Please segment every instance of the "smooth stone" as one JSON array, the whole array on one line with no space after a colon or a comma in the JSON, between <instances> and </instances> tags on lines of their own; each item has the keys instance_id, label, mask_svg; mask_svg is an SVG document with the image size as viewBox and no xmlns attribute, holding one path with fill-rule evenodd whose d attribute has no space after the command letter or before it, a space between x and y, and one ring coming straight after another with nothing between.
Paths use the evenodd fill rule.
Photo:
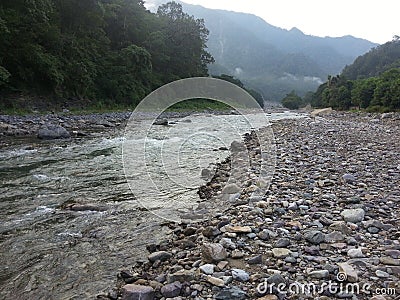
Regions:
<instances>
[{"instance_id":1,"label":"smooth stone","mask_svg":"<svg viewBox=\"0 0 400 300\"><path fill-rule=\"evenodd\" d=\"M124 285L122 288L122 300L154 300L155 296L155 293L153 288L149 286L138 285L134 284L127 284L129 285Z\"/></svg>"},{"instance_id":2,"label":"smooth stone","mask_svg":"<svg viewBox=\"0 0 400 300\"><path fill-rule=\"evenodd\" d=\"M250 278L249 274L243 270L234 268L233 270L232 268L232 273L233 279L243 282L247 282Z\"/></svg>"},{"instance_id":3,"label":"smooth stone","mask_svg":"<svg viewBox=\"0 0 400 300\"><path fill-rule=\"evenodd\" d=\"M353 283L358 281L358 275L355 269L349 264L345 262L343 263L339 263L337 264L339 268L339 272L347 274L346 275L348 283L349 282Z\"/></svg>"},{"instance_id":4,"label":"smooth stone","mask_svg":"<svg viewBox=\"0 0 400 300\"><path fill-rule=\"evenodd\" d=\"M386 272L379 270L378 269L375 273L377 277L378 276L380 278L386 278L391 277L389 276L391 275Z\"/></svg>"},{"instance_id":5,"label":"smooth stone","mask_svg":"<svg viewBox=\"0 0 400 300\"><path fill-rule=\"evenodd\" d=\"M239 259L244 257L244 256L243 252L240 251L235 249L235 250L232 251L231 256L234 259Z\"/></svg>"},{"instance_id":6,"label":"smooth stone","mask_svg":"<svg viewBox=\"0 0 400 300\"><path fill-rule=\"evenodd\" d=\"M311 278L322 279L329 277L329 271L327 270L315 270L317 271L312 271L308 274Z\"/></svg>"},{"instance_id":7,"label":"smooth stone","mask_svg":"<svg viewBox=\"0 0 400 300\"><path fill-rule=\"evenodd\" d=\"M199 267L199 269L205 274L210 275L214 273L214 271L215 265L211 264L206 264Z\"/></svg>"},{"instance_id":8,"label":"smooth stone","mask_svg":"<svg viewBox=\"0 0 400 300\"><path fill-rule=\"evenodd\" d=\"M236 184L232 183L233 184L229 184L225 186L222 190L222 194L236 194L240 192L241 190Z\"/></svg>"},{"instance_id":9,"label":"smooth stone","mask_svg":"<svg viewBox=\"0 0 400 300\"><path fill-rule=\"evenodd\" d=\"M225 285L225 283L223 279L217 278L209 275L206 279L207 281L208 282L215 286L222 287L226 286Z\"/></svg>"},{"instance_id":10,"label":"smooth stone","mask_svg":"<svg viewBox=\"0 0 400 300\"><path fill-rule=\"evenodd\" d=\"M230 151L233 152L240 152L245 151L247 150L246 146L243 142L234 140L231 144L230 147Z\"/></svg>"},{"instance_id":11,"label":"smooth stone","mask_svg":"<svg viewBox=\"0 0 400 300\"><path fill-rule=\"evenodd\" d=\"M365 211L361 208L357 208L355 209L346 209L341 212L341 215L346 222L354 223L358 223L363 221L365 216Z\"/></svg>"},{"instance_id":12,"label":"smooth stone","mask_svg":"<svg viewBox=\"0 0 400 300\"><path fill-rule=\"evenodd\" d=\"M258 237L262 240L268 240L270 239L270 235L268 230L265 229L263 230L258 233Z\"/></svg>"},{"instance_id":13,"label":"smooth stone","mask_svg":"<svg viewBox=\"0 0 400 300\"><path fill-rule=\"evenodd\" d=\"M149 261L154 262L158 260L161 261L165 261L171 258L172 256L172 254L168 252L164 251L156 251L158 252L154 252L149 255L148 256Z\"/></svg>"},{"instance_id":14,"label":"smooth stone","mask_svg":"<svg viewBox=\"0 0 400 300\"><path fill-rule=\"evenodd\" d=\"M193 271L191 270L181 270L171 274L167 274L167 281L168 283L172 283L178 281L182 283L184 282L188 282L192 281L195 277L195 275Z\"/></svg>"},{"instance_id":15,"label":"smooth stone","mask_svg":"<svg viewBox=\"0 0 400 300\"><path fill-rule=\"evenodd\" d=\"M291 251L289 249L285 248L274 248L273 247L272 252L274 256L274 257L279 258L284 258L290 255Z\"/></svg>"},{"instance_id":16,"label":"smooth stone","mask_svg":"<svg viewBox=\"0 0 400 300\"><path fill-rule=\"evenodd\" d=\"M209 263L218 263L218 262L226 259L227 257L227 253L225 249L221 244L213 243L206 243L202 245L202 258L204 262Z\"/></svg>"},{"instance_id":17,"label":"smooth stone","mask_svg":"<svg viewBox=\"0 0 400 300\"><path fill-rule=\"evenodd\" d=\"M236 233L251 233L252 231L251 227L249 226L226 226L224 227L227 232Z\"/></svg>"},{"instance_id":18,"label":"smooth stone","mask_svg":"<svg viewBox=\"0 0 400 300\"><path fill-rule=\"evenodd\" d=\"M40 139L48 140L55 139L61 139L70 138L70 134L69 133L64 127L57 125L45 125L39 129L37 136Z\"/></svg>"},{"instance_id":19,"label":"smooth stone","mask_svg":"<svg viewBox=\"0 0 400 300\"><path fill-rule=\"evenodd\" d=\"M232 250L237 248L236 244L229 238L223 238L220 240L220 244L225 248L230 249Z\"/></svg>"},{"instance_id":20,"label":"smooth stone","mask_svg":"<svg viewBox=\"0 0 400 300\"><path fill-rule=\"evenodd\" d=\"M304 238L309 242L316 245L323 243L325 240L325 234L319 231L313 230L311 231L309 231L304 234Z\"/></svg>"},{"instance_id":21,"label":"smooth stone","mask_svg":"<svg viewBox=\"0 0 400 300\"><path fill-rule=\"evenodd\" d=\"M362 258L366 256L363 253L361 248L356 248L354 249L350 249L347 251L347 255L352 258Z\"/></svg>"},{"instance_id":22,"label":"smooth stone","mask_svg":"<svg viewBox=\"0 0 400 300\"><path fill-rule=\"evenodd\" d=\"M334 231L330 233L325 235L325 242L330 243L343 241L345 238L343 234L339 231Z\"/></svg>"},{"instance_id":23,"label":"smooth stone","mask_svg":"<svg viewBox=\"0 0 400 300\"><path fill-rule=\"evenodd\" d=\"M284 248L288 247L291 243L289 239L287 238L280 238L275 244L274 246L277 248Z\"/></svg>"},{"instance_id":24,"label":"smooth stone","mask_svg":"<svg viewBox=\"0 0 400 300\"><path fill-rule=\"evenodd\" d=\"M248 262L250 265L261 264L262 264L263 261L262 256L263 255L259 255L249 258Z\"/></svg>"},{"instance_id":25,"label":"smooth stone","mask_svg":"<svg viewBox=\"0 0 400 300\"><path fill-rule=\"evenodd\" d=\"M164 297L169 298L171 298L179 296L181 292L182 288L182 284L179 282L175 282L166 285L161 288L161 293Z\"/></svg>"},{"instance_id":26,"label":"smooth stone","mask_svg":"<svg viewBox=\"0 0 400 300\"><path fill-rule=\"evenodd\" d=\"M356 177L354 175L350 174L344 174L342 177L342 178L345 182L350 183L356 181Z\"/></svg>"},{"instance_id":27,"label":"smooth stone","mask_svg":"<svg viewBox=\"0 0 400 300\"><path fill-rule=\"evenodd\" d=\"M222 289L219 293L215 295L215 299L218 300L243 300L248 298L247 293L239 288L234 286L232 287Z\"/></svg>"},{"instance_id":28,"label":"smooth stone","mask_svg":"<svg viewBox=\"0 0 400 300\"><path fill-rule=\"evenodd\" d=\"M396 259L391 257L381 257L380 259L380 263L385 264L383 265L387 265L400 266L400 259Z\"/></svg>"}]
</instances>

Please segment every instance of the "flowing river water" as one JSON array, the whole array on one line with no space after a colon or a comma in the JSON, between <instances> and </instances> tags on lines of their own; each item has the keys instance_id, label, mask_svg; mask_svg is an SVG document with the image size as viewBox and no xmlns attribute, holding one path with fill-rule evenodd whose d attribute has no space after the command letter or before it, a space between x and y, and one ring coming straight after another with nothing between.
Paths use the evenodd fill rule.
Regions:
<instances>
[{"instance_id":1,"label":"flowing river water","mask_svg":"<svg viewBox=\"0 0 400 300\"><path fill-rule=\"evenodd\" d=\"M197 200L197 187L206 180L198 176L200 170L223 160L230 152L215 150L228 145L253 127L257 128L265 126L265 114L252 115L251 127L240 115L218 116L197 115L178 121L172 126L156 126L143 137L140 131L127 142L122 130L92 133L88 138L53 141L40 141L35 138L15 138L0 150L0 299L91 299L113 286L119 269L128 268L139 259L146 259L145 246L163 239L169 230L162 226L166 209L177 202L189 206ZM146 137L146 170L137 169L123 162L122 150L124 142L140 145ZM291 113L268 114L268 120L302 117ZM153 200L150 191L155 187L161 187L165 199L155 196ZM90 210L72 210L67 208L74 203L91 206ZM189 171L178 179L172 178L172 186L165 182L183 169ZM163 145L162 164L155 158ZM169 157L175 158L177 152L179 164L175 165ZM126 174L135 179L128 184ZM174 203L167 202L174 198ZM146 174L152 178L150 182Z\"/></svg>"}]
</instances>

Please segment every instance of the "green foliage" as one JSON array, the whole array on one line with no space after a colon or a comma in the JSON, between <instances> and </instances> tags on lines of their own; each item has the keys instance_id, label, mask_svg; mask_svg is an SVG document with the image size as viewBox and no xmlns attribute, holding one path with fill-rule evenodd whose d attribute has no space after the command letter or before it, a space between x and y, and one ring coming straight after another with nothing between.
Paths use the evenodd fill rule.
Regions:
<instances>
[{"instance_id":1,"label":"green foliage","mask_svg":"<svg viewBox=\"0 0 400 300\"><path fill-rule=\"evenodd\" d=\"M262 95L258 92L252 89L246 88L244 84L238 79L232 76L226 74L222 74L219 76L212 76L215 78L227 81L234 84L247 91L257 102L260 106L260 107L264 107L264 99Z\"/></svg>"},{"instance_id":2,"label":"green foliage","mask_svg":"<svg viewBox=\"0 0 400 300\"><path fill-rule=\"evenodd\" d=\"M182 111L184 110L189 111L210 110L229 110L233 109L229 106L219 101L207 99L188 99L190 100L185 100L175 104L167 109L170 111Z\"/></svg>"},{"instance_id":3,"label":"green foliage","mask_svg":"<svg viewBox=\"0 0 400 300\"><path fill-rule=\"evenodd\" d=\"M365 79L351 80L346 80L343 76L329 77L327 83L321 85L313 97L312 105L315 107L326 107L330 106L336 109L348 109L355 106L370 111L387 111L400 109L400 68L395 68L387 71L379 76Z\"/></svg>"},{"instance_id":4,"label":"green foliage","mask_svg":"<svg viewBox=\"0 0 400 300\"><path fill-rule=\"evenodd\" d=\"M357 58L352 65L345 67L342 73L345 76L350 79L360 79L378 76L380 74L386 71L391 69L400 67L400 41L399 37L395 36L393 40L377 47L373 49L367 53Z\"/></svg>"},{"instance_id":5,"label":"green foliage","mask_svg":"<svg viewBox=\"0 0 400 300\"><path fill-rule=\"evenodd\" d=\"M289 109L298 109L302 106L303 102L302 98L301 97L297 95L295 91L292 91L284 97L281 101L282 105L285 107Z\"/></svg>"},{"instance_id":6,"label":"green foliage","mask_svg":"<svg viewBox=\"0 0 400 300\"><path fill-rule=\"evenodd\" d=\"M182 6L174 2L164 4L156 15L147 11L142 0L37 0L33 1L19 0L1 0L0 5L0 34L2 38L0 45L0 98L12 92L19 91L23 94L35 94L41 96L53 96L46 99L63 98L80 99L89 106L97 102L103 105L135 105L152 90L166 83L182 78L207 75L207 65L214 60L206 50L208 33L203 20L198 20L182 11Z\"/></svg>"}]
</instances>

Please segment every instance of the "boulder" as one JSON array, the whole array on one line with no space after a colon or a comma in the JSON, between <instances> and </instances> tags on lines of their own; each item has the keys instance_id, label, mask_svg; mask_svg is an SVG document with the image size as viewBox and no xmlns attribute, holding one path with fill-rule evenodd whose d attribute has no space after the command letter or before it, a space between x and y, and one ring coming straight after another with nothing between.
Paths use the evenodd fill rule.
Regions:
<instances>
[{"instance_id":1,"label":"boulder","mask_svg":"<svg viewBox=\"0 0 400 300\"><path fill-rule=\"evenodd\" d=\"M70 134L69 133L64 127L57 125L45 125L39 129L37 136L40 139L49 140L53 139L57 139L70 138Z\"/></svg>"}]
</instances>

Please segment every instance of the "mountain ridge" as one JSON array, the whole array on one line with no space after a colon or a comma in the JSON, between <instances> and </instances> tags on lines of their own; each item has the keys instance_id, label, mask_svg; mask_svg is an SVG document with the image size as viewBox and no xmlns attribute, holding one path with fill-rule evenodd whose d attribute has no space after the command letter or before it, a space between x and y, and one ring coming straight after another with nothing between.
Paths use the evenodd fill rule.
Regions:
<instances>
[{"instance_id":1,"label":"mountain ridge","mask_svg":"<svg viewBox=\"0 0 400 300\"><path fill-rule=\"evenodd\" d=\"M238 78L251 87L262 92L265 98L276 101L280 99L292 90L296 90L300 95L304 94L308 91L316 89L320 83L326 79L328 75L340 73L345 66L351 64L356 57L365 53L378 44L348 35L341 37L320 37L304 34L297 26L289 30L272 25L262 18L253 14L219 9L209 9L199 5L188 4L181 1L176 1L182 4L184 11L196 18L203 19L210 33L207 45L209 51L216 60L215 64L209 66L210 74L215 75L227 73ZM159 4L164 2L156 0L151 2Z\"/></svg>"}]
</instances>

